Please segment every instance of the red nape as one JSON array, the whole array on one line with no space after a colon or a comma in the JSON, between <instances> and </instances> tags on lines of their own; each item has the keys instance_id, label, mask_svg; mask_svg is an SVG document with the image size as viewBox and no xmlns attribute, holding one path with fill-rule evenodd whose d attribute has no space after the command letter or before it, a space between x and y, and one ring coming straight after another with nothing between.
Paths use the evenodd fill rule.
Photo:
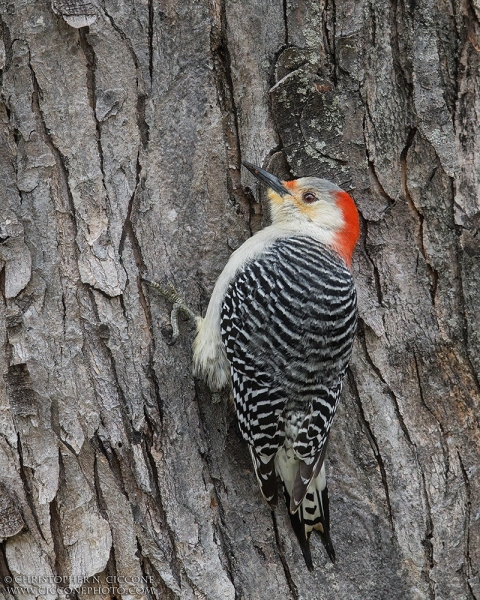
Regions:
<instances>
[{"instance_id":1,"label":"red nape","mask_svg":"<svg viewBox=\"0 0 480 600\"><path fill-rule=\"evenodd\" d=\"M336 234L336 251L340 254L350 268L353 252L356 244L359 238L360 230L358 211L353 200L350 195L342 191L337 193L336 198L336 205L342 210L345 224L342 230Z\"/></svg>"}]
</instances>

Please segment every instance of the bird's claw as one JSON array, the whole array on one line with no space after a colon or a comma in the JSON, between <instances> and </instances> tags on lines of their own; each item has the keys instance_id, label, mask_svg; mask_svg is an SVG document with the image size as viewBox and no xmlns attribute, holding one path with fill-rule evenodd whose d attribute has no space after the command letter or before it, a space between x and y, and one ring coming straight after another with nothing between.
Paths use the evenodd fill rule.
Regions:
<instances>
[{"instance_id":1,"label":"bird's claw","mask_svg":"<svg viewBox=\"0 0 480 600\"><path fill-rule=\"evenodd\" d=\"M173 304L170 317L172 332L171 338L168 344L173 346L179 337L179 331L178 318L180 312L190 319L196 321L196 316L193 312L187 305L183 299L179 296L173 285L169 282L165 285L163 285L158 282L152 280L145 276L142 276L142 280L150 285L155 289L167 300Z\"/></svg>"}]
</instances>

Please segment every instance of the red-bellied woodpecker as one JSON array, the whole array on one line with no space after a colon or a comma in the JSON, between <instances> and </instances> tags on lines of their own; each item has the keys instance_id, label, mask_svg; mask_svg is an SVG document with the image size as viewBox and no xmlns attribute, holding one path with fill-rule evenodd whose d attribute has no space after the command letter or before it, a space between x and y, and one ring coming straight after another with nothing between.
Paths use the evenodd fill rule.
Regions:
<instances>
[{"instance_id":1,"label":"red-bellied woodpecker","mask_svg":"<svg viewBox=\"0 0 480 600\"><path fill-rule=\"evenodd\" d=\"M277 475L282 479L290 518L308 568L313 569L309 543L310 533L317 529L332 562L335 555L330 536L328 495L324 463L330 427L336 410L353 343L357 319L355 286L349 269L353 251L359 236L358 214L352 198L335 184L322 179L307 177L284 182L262 169L245 162L244 166L268 187L272 224L257 233L232 254L216 283L204 319L198 317L193 359L195 375L205 379L212 390L221 389L231 382L240 430L248 445L262 494L272 509L278 504ZM170 285L165 287L146 279L174 304L172 312L173 339L178 335L176 317L180 309L189 317L195 317Z\"/></svg>"},{"instance_id":2,"label":"red-bellied woodpecker","mask_svg":"<svg viewBox=\"0 0 480 600\"><path fill-rule=\"evenodd\" d=\"M308 568L313 568L309 545L311 530L318 530L332 562L335 555L329 532L329 509L324 462L329 431L337 406L352 347L357 318L355 287L349 268L353 251L359 236L359 220L355 204L349 195L331 182L312 177L283 182L262 169L245 162L244 166L268 187L272 224L257 233L233 253L215 285L205 318L198 320L198 331L194 343L194 373L204 378L212 389L222 388L231 381L240 430L248 445L262 493L271 508L277 505L277 474L283 481L290 517Z\"/></svg>"}]
</instances>

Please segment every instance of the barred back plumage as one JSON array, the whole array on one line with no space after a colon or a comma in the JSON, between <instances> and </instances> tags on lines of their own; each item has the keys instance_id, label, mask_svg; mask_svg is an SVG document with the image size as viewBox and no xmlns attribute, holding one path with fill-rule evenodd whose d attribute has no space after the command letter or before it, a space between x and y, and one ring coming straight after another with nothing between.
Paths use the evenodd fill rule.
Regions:
<instances>
[{"instance_id":1,"label":"barred back plumage","mask_svg":"<svg viewBox=\"0 0 480 600\"><path fill-rule=\"evenodd\" d=\"M221 335L231 367L234 397L240 430L249 445L262 492L272 508L277 502L276 473L283 478L291 514L302 508L291 518L308 564L310 559L307 540L313 528L319 529L330 556L334 557L328 530L328 499L323 467L327 438L337 406L347 365L350 357L357 318L356 295L351 273L340 256L314 238L297 236L278 239L259 256L243 265L231 283L223 300L221 319Z\"/></svg>"}]
</instances>

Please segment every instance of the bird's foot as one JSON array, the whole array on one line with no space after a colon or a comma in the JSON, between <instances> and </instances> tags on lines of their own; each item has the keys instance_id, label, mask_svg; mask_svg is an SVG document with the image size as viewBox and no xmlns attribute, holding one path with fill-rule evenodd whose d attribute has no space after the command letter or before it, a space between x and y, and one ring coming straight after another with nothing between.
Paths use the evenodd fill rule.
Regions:
<instances>
[{"instance_id":1,"label":"bird's foot","mask_svg":"<svg viewBox=\"0 0 480 600\"><path fill-rule=\"evenodd\" d=\"M169 344L174 344L178 338L179 332L178 318L180 313L182 313L188 318L196 322L197 316L188 306L182 298L178 294L173 285L169 281L164 285L156 281L154 281L142 275L142 281L146 282L159 292L165 299L172 303L172 308L170 317L172 330L172 335Z\"/></svg>"}]
</instances>

